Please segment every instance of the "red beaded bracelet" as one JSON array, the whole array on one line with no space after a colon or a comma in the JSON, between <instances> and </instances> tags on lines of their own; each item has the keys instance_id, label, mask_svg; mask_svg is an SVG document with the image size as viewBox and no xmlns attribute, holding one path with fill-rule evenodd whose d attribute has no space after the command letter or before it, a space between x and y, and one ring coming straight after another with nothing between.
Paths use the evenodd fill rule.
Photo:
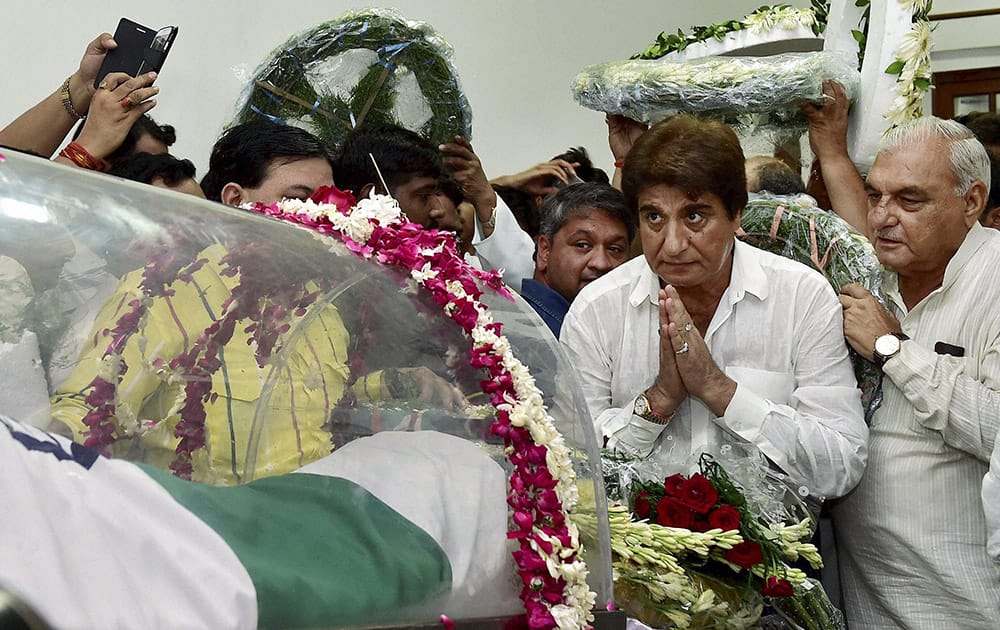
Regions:
<instances>
[{"instance_id":1,"label":"red beaded bracelet","mask_svg":"<svg viewBox=\"0 0 1000 630\"><path fill-rule=\"evenodd\" d=\"M97 158L92 155L83 147L75 142L71 142L58 154L68 159L78 166L85 169L105 172L110 169L110 165L107 161Z\"/></svg>"}]
</instances>

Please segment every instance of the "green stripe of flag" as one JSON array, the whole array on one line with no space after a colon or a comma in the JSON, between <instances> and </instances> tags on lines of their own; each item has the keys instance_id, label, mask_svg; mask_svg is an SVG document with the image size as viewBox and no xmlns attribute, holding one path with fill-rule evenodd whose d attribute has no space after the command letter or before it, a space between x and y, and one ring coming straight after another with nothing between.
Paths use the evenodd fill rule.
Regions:
<instances>
[{"instance_id":1,"label":"green stripe of flag","mask_svg":"<svg viewBox=\"0 0 1000 630\"><path fill-rule=\"evenodd\" d=\"M341 478L299 473L260 479L242 486L220 487L185 481L157 469L142 464L143 469L185 507L209 525L229 544L249 573L256 587L260 627L307 627L329 625L372 623L384 613L446 595L451 585L451 566L443 550L429 535L359 485Z\"/></svg>"}]
</instances>

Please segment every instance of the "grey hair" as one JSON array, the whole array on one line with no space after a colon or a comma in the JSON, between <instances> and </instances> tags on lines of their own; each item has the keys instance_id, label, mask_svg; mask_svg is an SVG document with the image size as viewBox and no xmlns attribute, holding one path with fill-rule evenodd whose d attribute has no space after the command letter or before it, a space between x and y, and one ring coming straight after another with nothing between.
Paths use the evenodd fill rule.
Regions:
<instances>
[{"instance_id":1,"label":"grey hair","mask_svg":"<svg viewBox=\"0 0 1000 630\"><path fill-rule=\"evenodd\" d=\"M954 191L955 195L962 196L966 194L975 181L981 181L985 186L988 195L991 181L990 159L985 147L967 127L953 120L947 120L932 116L927 116L911 120L888 131L883 137L880 147L880 151L892 152L906 145L928 143L942 139L949 142L951 169L958 183Z\"/></svg>"},{"instance_id":2,"label":"grey hair","mask_svg":"<svg viewBox=\"0 0 1000 630\"><path fill-rule=\"evenodd\" d=\"M628 210L621 192L606 184L595 182L582 182L567 186L546 198L541 206L539 235L547 238L549 242L553 241L556 233L573 217L582 214L585 209L598 208L622 221L626 227L629 241L633 239L637 226L637 218Z\"/></svg>"}]
</instances>

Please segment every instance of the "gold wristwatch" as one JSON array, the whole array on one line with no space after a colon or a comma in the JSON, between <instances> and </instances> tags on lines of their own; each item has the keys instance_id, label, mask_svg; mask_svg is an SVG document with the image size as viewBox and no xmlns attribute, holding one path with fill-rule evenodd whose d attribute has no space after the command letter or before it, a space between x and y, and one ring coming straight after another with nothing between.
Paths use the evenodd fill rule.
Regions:
<instances>
[{"instance_id":1,"label":"gold wristwatch","mask_svg":"<svg viewBox=\"0 0 1000 630\"><path fill-rule=\"evenodd\" d=\"M643 419L656 424L667 425L670 423L676 413L676 410L672 412L666 417L660 415L653 410L651 406L648 398L644 392L639 394L634 404L633 413Z\"/></svg>"},{"instance_id":2,"label":"gold wristwatch","mask_svg":"<svg viewBox=\"0 0 1000 630\"><path fill-rule=\"evenodd\" d=\"M878 337L875 341L873 352L873 357L876 364L881 367L890 359L900 352L901 346L901 342L910 338L906 335L900 332L898 333L889 333Z\"/></svg>"}]
</instances>

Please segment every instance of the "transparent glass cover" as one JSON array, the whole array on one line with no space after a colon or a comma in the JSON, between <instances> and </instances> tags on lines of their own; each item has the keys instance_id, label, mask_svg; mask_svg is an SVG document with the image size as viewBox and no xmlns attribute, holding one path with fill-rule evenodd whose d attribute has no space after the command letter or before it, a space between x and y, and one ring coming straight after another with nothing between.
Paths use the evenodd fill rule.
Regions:
<instances>
[{"instance_id":1,"label":"transparent glass cover","mask_svg":"<svg viewBox=\"0 0 1000 630\"><path fill-rule=\"evenodd\" d=\"M419 592L399 585L399 600L336 603L337 615L308 617L313 625L361 625L406 621L436 621L443 612L456 617L522 613L521 584L511 552L508 477L512 469L502 440L489 430L497 413L481 385L486 371L470 366L472 340L406 272L358 257L331 237L246 211L9 152L0 164L0 372L8 385L0 394L0 414L68 436L106 454L191 480L178 483L234 489L268 479L308 479L302 472L346 479L431 535L448 557L445 585ZM606 511L598 447L583 398L557 343L530 307L485 288L483 298L517 357L529 366L555 424L569 448L580 494L578 510L591 587L601 608L610 599L611 573ZM314 553L351 553L324 539ZM406 579L389 566L384 577L387 586ZM282 609L270 608L270 620L282 626ZM384 589L359 583L368 594ZM274 514L256 513L250 519L270 519Z\"/></svg>"}]
</instances>

